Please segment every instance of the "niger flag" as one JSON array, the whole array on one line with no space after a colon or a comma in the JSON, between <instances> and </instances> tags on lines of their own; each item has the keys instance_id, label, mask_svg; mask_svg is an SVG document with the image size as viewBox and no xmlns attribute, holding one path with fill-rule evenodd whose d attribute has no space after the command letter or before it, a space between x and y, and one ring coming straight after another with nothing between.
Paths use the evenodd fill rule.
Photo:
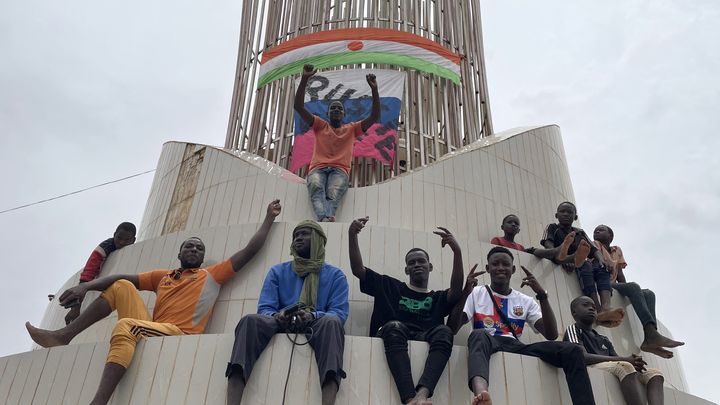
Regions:
<instances>
[{"instance_id":1,"label":"niger flag","mask_svg":"<svg viewBox=\"0 0 720 405\"><path fill-rule=\"evenodd\" d=\"M446 78L457 84L460 82L460 64L461 56L435 42L417 35L397 30L374 28L351 28L329 30L303 35L282 43L264 52L262 56L258 86L260 88L273 81L291 75L301 73L305 64L311 64L320 69L348 64L369 63L389 64L411 68Z\"/></svg>"}]
</instances>

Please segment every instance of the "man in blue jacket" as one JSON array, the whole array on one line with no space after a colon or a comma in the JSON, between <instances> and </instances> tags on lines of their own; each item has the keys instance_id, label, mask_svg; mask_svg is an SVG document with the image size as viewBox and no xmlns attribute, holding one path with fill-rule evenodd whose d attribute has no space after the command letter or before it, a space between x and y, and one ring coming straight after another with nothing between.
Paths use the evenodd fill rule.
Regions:
<instances>
[{"instance_id":1,"label":"man in blue jacket","mask_svg":"<svg viewBox=\"0 0 720 405\"><path fill-rule=\"evenodd\" d=\"M235 329L235 340L231 357L225 374L228 379L227 404L239 404L247 381L257 360L275 333L288 332L304 332L315 353L322 390L322 405L329 405L334 403L341 379L346 375L342 369L344 344L344 324L349 313L348 294L348 284L344 273L339 269L324 262L326 238L323 230L316 222L307 220L298 224L294 230L291 251L294 260L273 266L266 277L260 294L257 313L243 317Z\"/></svg>"}]
</instances>

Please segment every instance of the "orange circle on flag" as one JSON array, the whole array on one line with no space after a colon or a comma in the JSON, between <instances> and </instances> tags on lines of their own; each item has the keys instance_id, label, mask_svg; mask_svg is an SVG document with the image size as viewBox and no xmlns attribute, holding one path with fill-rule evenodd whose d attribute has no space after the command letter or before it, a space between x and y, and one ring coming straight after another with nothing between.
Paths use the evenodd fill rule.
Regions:
<instances>
[{"instance_id":1,"label":"orange circle on flag","mask_svg":"<svg viewBox=\"0 0 720 405\"><path fill-rule=\"evenodd\" d=\"M358 51L362 49L363 47L364 46L362 41L352 41L348 43L347 48L352 51Z\"/></svg>"}]
</instances>

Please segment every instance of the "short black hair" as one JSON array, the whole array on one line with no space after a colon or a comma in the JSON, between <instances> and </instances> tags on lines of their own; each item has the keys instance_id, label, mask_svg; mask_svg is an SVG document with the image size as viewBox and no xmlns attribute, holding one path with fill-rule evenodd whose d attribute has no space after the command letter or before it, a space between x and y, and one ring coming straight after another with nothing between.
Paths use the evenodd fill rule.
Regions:
<instances>
[{"instance_id":1,"label":"short black hair","mask_svg":"<svg viewBox=\"0 0 720 405\"><path fill-rule=\"evenodd\" d=\"M575 298L571 301L570 305L571 313L583 298L591 299L590 297L583 295L582 295Z\"/></svg>"},{"instance_id":2,"label":"short black hair","mask_svg":"<svg viewBox=\"0 0 720 405\"><path fill-rule=\"evenodd\" d=\"M610 235L610 241L607 243L611 243L614 238L614 231L608 226L603 224L599 224L601 225L596 226L595 230L596 229L602 226L603 227L607 228L608 231Z\"/></svg>"},{"instance_id":3,"label":"short black hair","mask_svg":"<svg viewBox=\"0 0 720 405\"><path fill-rule=\"evenodd\" d=\"M498 253L503 253L507 254L511 257L511 261L514 261L514 257L511 252L507 248L500 246L496 246L491 249L490 250L487 255L487 259L489 262L490 257L495 254Z\"/></svg>"},{"instance_id":4,"label":"short black hair","mask_svg":"<svg viewBox=\"0 0 720 405\"><path fill-rule=\"evenodd\" d=\"M130 233L134 236L136 235L136 226L133 224L129 222L122 222L122 223L118 225L115 232L122 231L126 231Z\"/></svg>"},{"instance_id":5,"label":"short black hair","mask_svg":"<svg viewBox=\"0 0 720 405\"><path fill-rule=\"evenodd\" d=\"M501 225L505 223L505 222L509 217L513 216L519 219L520 219L518 215L514 214L509 214L502 218L502 220Z\"/></svg>"},{"instance_id":6,"label":"short black hair","mask_svg":"<svg viewBox=\"0 0 720 405\"><path fill-rule=\"evenodd\" d=\"M204 246L204 242L200 237L194 236L186 238L182 243L181 242L180 249L178 250L182 251L182 249L187 241L191 239L195 239L199 240Z\"/></svg>"},{"instance_id":7,"label":"short black hair","mask_svg":"<svg viewBox=\"0 0 720 405\"><path fill-rule=\"evenodd\" d=\"M422 252L425 254L428 261L428 262L430 261L429 256L429 254L424 249L418 248L412 248L406 253L405 258L405 262L407 262L407 256L411 253L418 251Z\"/></svg>"},{"instance_id":8,"label":"short black hair","mask_svg":"<svg viewBox=\"0 0 720 405\"><path fill-rule=\"evenodd\" d=\"M560 207L561 206L566 204L572 206L576 214L577 214L577 208L575 204L569 201L566 201L559 203L556 209L557 211Z\"/></svg>"}]
</instances>

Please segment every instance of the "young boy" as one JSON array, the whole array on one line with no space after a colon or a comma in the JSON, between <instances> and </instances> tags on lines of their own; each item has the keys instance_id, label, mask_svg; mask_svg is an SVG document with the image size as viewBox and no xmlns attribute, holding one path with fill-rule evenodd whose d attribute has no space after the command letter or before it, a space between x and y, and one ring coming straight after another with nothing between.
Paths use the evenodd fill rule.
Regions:
<instances>
[{"instance_id":1,"label":"young boy","mask_svg":"<svg viewBox=\"0 0 720 405\"><path fill-rule=\"evenodd\" d=\"M593 299L599 309L598 322L601 326L614 327L621 323L625 312L620 308L614 309L610 307L610 301L611 295L610 276L602 255L583 230L572 226L573 222L578 219L576 207L572 202L561 202L557 209L555 216L559 223L548 225L540 243L544 248L533 249L532 253L537 257L549 259L560 265L569 272L575 271L578 276L583 294Z\"/></svg>"},{"instance_id":2,"label":"young boy","mask_svg":"<svg viewBox=\"0 0 720 405\"><path fill-rule=\"evenodd\" d=\"M434 291L428 289L428 280L433 267L426 251L414 247L405 256L405 273L409 278L408 282L403 282L387 275L383 275L364 267L357 236L370 218L366 217L354 220L349 229L349 250L352 272L360 281L361 291L375 298L370 327L370 336L382 337L385 348L386 359L403 404L425 405L432 404L429 400L451 354L453 342L453 332L444 323L444 319L459 301L462 294L463 272L462 254L458 243L452 234L444 228L434 232L442 238L441 247L448 246L452 249L454 257L449 289ZM417 385L413 383L407 340L425 341L429 343L429 351L423 372Z\"/></svg>"},{"instance_id":3,"label":"young boy","mask_svg":"<svg viewBox=\"0 0 720 405\"><path fill-rule=\"evenodd\" d=\"M591 367L607 371L613 374L620 380L623 396L627 405L642 405L646 396L648 405L662 405L664 401L663 384L664 378L659 370L645 368L646 363L641 356L633 354L627 357L621 357L616 353L612 344L608 338L591 328L597 317L594 301L586 296L581 296L574 299L571 303L571 312L576 324L568 326L562 341L568 341L579 345L583 348L585 363Z\"/></svg>"},{"instance_id":4,"label":"young boy","mask_svg":"<svg viewBox=\"0 0 720 405\"><path fill-rule=\"evenodd\" d=\"M135 242L136 230L135 225L129 222L122 222L117 228L112 238L107 239L99 244L93 251L87 261L80 275L80 283L88 282L97 278L102 269L104 262L111 253ZM80 313L81 302L74 302L65 318L66 325L78 317Z\"/></svg>"},{"instance_id":5,"label":"young boy","mask_svg":"<svg viewBox=\"0 0 720 405\"><path fill-rule=\"evenodd\" d=\"M503 218L501 225L501 229L504 233L504 236L500 237L493 237L490 243L496 245L505 247L511 249L522 251L526 250L521 244L514 242L514 238L520 232L520 222L519 217L513 214L509 214Z\"/></svg>"},{"instance_id":6,"label":"young boy","mask_svg":"<svg viewBox=\"0 0 720 405\"><path fill-rule=\"evenodd\" d=\"M456 333L464 323L472 321L473 330L468 339L468 372L469 384L474 396L471 405L491 405L492 401L488 392L490 356L498 351L538 357L554 366L563 368L573 405L595 405L590 381L580 348L569 343L555 341L558 336L557 322L546 291L530 271L521 266L525 274L521 287L529 286L536 295L536 300L510 287L510 280L515 271L512 252L503 247L494 247L488 252L486 270L490 276L490 285L477 286L477 277L484 272L475 272L474 268L468 276L461 301L454 309L446 324ZM526 345L518 340L528 323L548 340Z\"/></svg>"},{"instance_id":7,"label":"young boy","mask_svg":"<svg viewBox=\"0 0 720 405\"><path fill-rule=\"evenodd\" d=\"M657 324L655 312L655 295L650 289L643 289L636 283L627 281L624 275L624 270L627 265L622 252L619 246L610 246L615 236L613 231L608 225L598 225L594 231L595 246L600 250L611 273L610 281L613 288L629 299L644 328L644 339L640 347L642 351L650 352L664 358L672 358L674 353L664 348L671 348L683 345L684 342L675 341L664 336L657 331Z\"/></svg>"}]
</instances>

